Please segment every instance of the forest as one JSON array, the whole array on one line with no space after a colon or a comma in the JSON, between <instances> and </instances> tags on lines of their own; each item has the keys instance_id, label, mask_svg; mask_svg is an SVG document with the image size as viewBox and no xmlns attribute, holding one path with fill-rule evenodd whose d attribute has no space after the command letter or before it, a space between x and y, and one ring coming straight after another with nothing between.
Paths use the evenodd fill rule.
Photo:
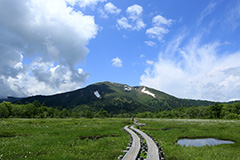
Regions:
<instances>
[{"instance_id":1,"label":"forest","mask_svg":"<svg viewBox=\"0 0 240 160\"><path fill-rule=\"evenodd\" d=\"M102 108L97 110L87 105L80 105L70 109L62 108L61 106L53 107L46 106L43 102L42 105L39 101L35 100L33 103L29 103L23 104L21 102L17 103L5 102L0 103L0 118L69 118L67 117L75 118L79 118L83 117L88 118L98 117L96 118L115 117L126 118L130 117L147 118L168 118L191 119L240 119L240 103L234 103L230 104L224 103L216 103L213 105L208 106L188 107L183 107L177 108L170 110L164 110L160 109L154 112L140 112L136 113L119 111L119 113L117 114L110 113Z\"/></svg>"},{"instance_id":2,"label":"forest","mask_svg":"<svg viewBox=\"0 0 240 160\"><path fill-rule=\"evenodd\" d=\"M143 118L170 118L199 119L240 119L240 104L239 102L237 103L228 104L224 103L216 103L213 105L208 106L188 107L183 107L177 108L170 110L160 110L156 112L153 113L149 112L138 113L136 116L136 117Z\"/></svg>"}]
</instances>

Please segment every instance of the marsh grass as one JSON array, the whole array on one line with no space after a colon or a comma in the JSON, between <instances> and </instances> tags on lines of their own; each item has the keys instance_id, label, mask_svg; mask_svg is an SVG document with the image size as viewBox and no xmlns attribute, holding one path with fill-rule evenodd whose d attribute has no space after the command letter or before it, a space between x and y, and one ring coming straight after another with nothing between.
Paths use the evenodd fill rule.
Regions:
<instances>
[{"instance_id":1,"label":"marsh grass","mask_svg":"<svg viewBox=\"0 0 240 160\"><path fill-rule=\"evenodd\" d=\"M240 121L211 120L184 120L154 119L141 119L140 122L148 124L147 126L140 128L153 137L160 145L163 149L165 156L166 160L220 160L240 160ZM193 147L189 147L181 146L176 143L181 137L190 138L206 138L206 137L226 140L230 140L234 142L234 144L225 144L214 146Z\"/></svg>"},{"instance_id":2,"label":"marsh grass","mask_svg":"<svg viewBox=\"0 0 240 160\"><path fill-rule=\"evenodd\" d=\"M0 119L0 159L9 160L17 159L42 160L54 159L103 160L109 160L116 159L126 147L129 141L129 136L121 129L126 125L131 124L131 120L127 119L112 118L106 119L84 119L79 119ZM147 119L140 119L140 123L145 123L148 125L140 128L153 137L160 145L162 147L165 154L166 160L236 160L240 160L240 121L212 120L201 120ZM226 144L214 146L194 147L182 147L175 142L182 137L189 138L214 138L233 141L235 144Z\"/></svg>"},{"instance_id":3,"label":"marsh grass","mask_svg":"<svg viewBox=\"0 0 240 160\"><path fill-rule=\"evenodd\" d=\"M0 119L0 159L6 159L11 160L20 159L60 159L101 160L105 160L116 159L120 155L127 145L129 139L128 135L123 132L122 129L125 125L132 123L127 119L116 119L110 118L112 119Z\"/></svg>"}]
</instances>

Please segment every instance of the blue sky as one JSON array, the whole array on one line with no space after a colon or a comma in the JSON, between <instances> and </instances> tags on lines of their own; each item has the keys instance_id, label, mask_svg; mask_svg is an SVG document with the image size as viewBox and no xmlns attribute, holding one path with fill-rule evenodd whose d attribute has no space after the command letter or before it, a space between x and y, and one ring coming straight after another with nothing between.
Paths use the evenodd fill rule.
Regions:
<instances>
[{"instance_id":1,"label":"blue sky","mask_svg":"<svg viewBox=\"0 0 240 160\"><path fill-rule=\"evenodd\" d=\"M240 99L240 37L240 2L236 0L229 1L225 0L197 0L170 0L166 1L160 0L53 0L46 1L28 0L19 2L18 0L1 0L0 5L0 60L4 63L0 63L0 97L13 96L27 96L39 94L51 94L63 92L83 87L96 82L108 81L122 83L134 86L143 85L157 89L181 98L204 99L218 101L226 101Z\"/></svg>"}]
</instances>

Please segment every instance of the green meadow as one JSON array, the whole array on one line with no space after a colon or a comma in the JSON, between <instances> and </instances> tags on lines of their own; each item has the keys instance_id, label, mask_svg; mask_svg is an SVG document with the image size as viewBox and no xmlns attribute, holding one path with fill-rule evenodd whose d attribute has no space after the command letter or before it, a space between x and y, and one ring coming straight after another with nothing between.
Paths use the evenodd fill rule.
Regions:
<instances>
[{"instance_id":1,"label":"green meadow","mask_svg":"<svg viewBox=\"0 0 240 160\"><path fill-rule=\"evenodd\" d=\"M79 159L82 160L105 160L116 159L126 147L129 141L128 135L122 131L123 127L132 122L128 119L86 119L80 118L82 119L0 119L0 159L7 160L25 159L48 160L52 159L61 160Z\"/></svg>"},{"instance_id":2,"label":"green meadow","mask_svg":"<svg viewBox=\"0 0 240 160\"><path fill-rule=\"evenodd\" d=\"M82 118L78 119L0 119L0 159L6 160L25 159L42 159L46 160L51 159L105 160L109 160L116 159L126 147L129 141L129 136L121 130L124 126L132 123L130 119L112 118L99 119L97 118L89 119ZM162 147L165 154L166 160L232 160L236 160L240 159L240 121L236 120L203 120L165 119L139 119L139 123L145 123L148 125L140 129L144 131L153 137L160 145ZM177 145L176 142L181 137L199 138L204 137L208 137L234 141L234 144L226 144L214 146L194 147L188 147Z\"/></svg>"},{"instance_id":3,"label":"green meadow","mask_svg":"<svg viewBox=\"0 0 240 160\"><path fill-rule=\"evenodd\" d=\"M165 156L166 160L228 160L240 160L240 120L209 120L187 119L142 119L139 121L148 125L140 129L144 131L153 137L160 145L163 149ZM210 138L214 138L226 140L230 140L236 142L233 144L225 144L213 146L193 147L188 147L177 145L176 143L179 138Z\"/></svg>"}]
</instances>

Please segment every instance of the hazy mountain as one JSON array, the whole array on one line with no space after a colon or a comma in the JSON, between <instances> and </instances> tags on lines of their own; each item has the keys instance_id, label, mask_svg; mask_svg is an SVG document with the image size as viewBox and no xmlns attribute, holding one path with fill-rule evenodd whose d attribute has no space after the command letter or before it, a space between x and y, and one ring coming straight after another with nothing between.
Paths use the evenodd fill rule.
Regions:
<instances>
[{"instance_id":1,"label":"hazy mountain","mask_svg":"<svg viewBox=\"0 0 240 160\"><path fill-rule=\"evenodd\" d=\"M44 103L48 106L61 106L65 108L73 108L77 106L83 105L87 105L96 110L103 108L108 111L113 113L126 112L132 112L155 111L160 109L163 110L167 110L180 107L195 106L206 106L214 104L214 102L198 100L180 99L157 90L150 88L142 86L133 87L123 84L114 83L108 82L103 82L90 85L84 88L69 92L48 96L43 96L41 95L29 97L21 99L21 102L25 103L28 102L32 102L37 99L40 103Z\"/></svg>"},{"instance_id":2,"label":"hazy mountain","mask_svg":"<svg viewBox=\"0 0 240 160\"><path fill-rule=\"evenodd\" d=\"M4 101L8 101L8 99L0 99L0 103L2 103Z\"/></svg>"}]
</instances>

